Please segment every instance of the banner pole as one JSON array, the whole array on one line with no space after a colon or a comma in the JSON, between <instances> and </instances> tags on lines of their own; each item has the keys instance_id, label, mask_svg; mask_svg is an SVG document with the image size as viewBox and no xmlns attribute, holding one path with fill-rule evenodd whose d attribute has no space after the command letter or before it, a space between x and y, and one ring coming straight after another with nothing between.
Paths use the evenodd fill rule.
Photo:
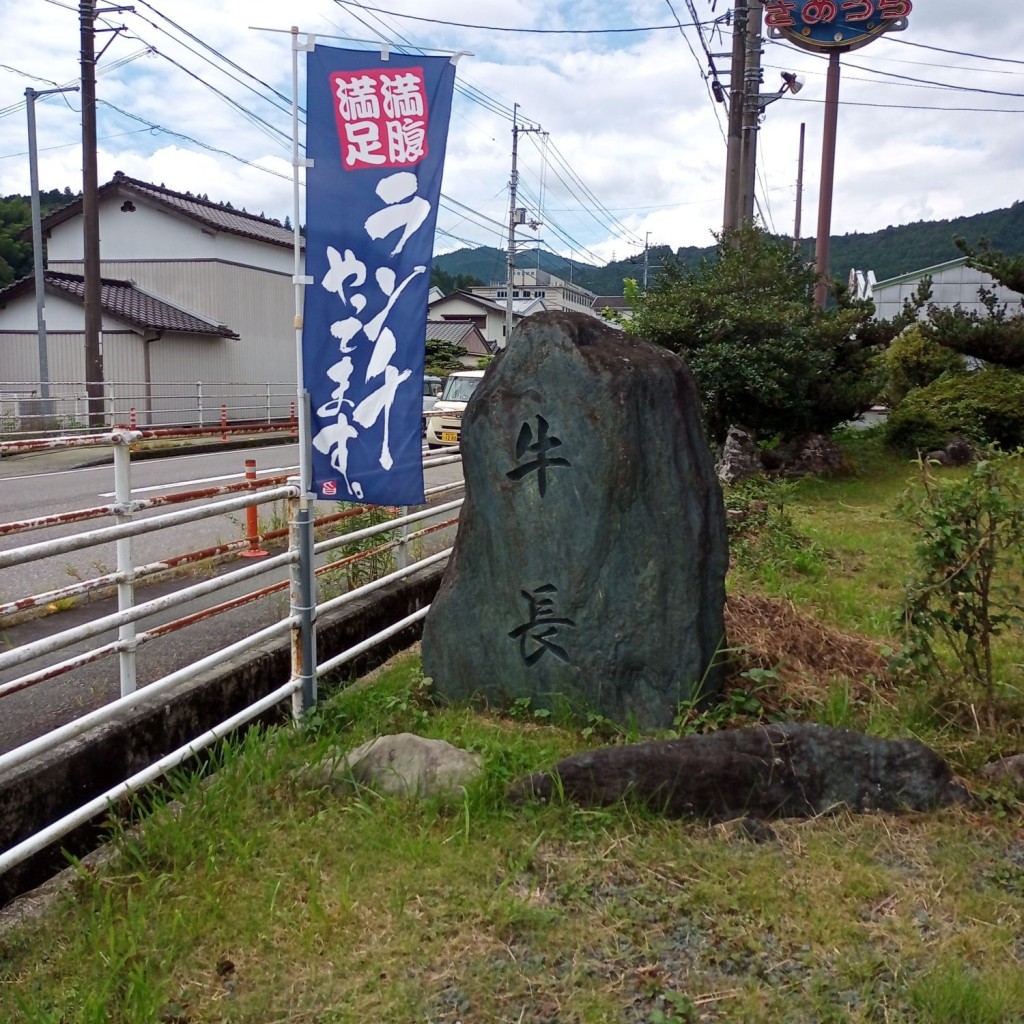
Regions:
<instances>
[{"instance_id":1,"label":"banner pole","mask_svg":"<svg viewBox=\"0 0 1024 1024\"><path fill-rule=\"evenodd\" d=\"M300 682L300 688L293 696L293 716L299 717L316 705L317 698L316 673L316 594L313 525L314 501L311 493L310 404L304 381L302 341L303 329L303 288L313 280L304 275L300 226L300 167L308 167L312 162L299 156L298 54L312 48L315 39L307 34L304 44L298 41L299 29L293 26L291 30L292 40L292 125L294 300L295 304L296 406L298 417L300 495L295 516L295 541L299 550L299 558L291 590L292 613L298 616L298 634L292 643L292 677Z\"/></svg>"}]
</instances>

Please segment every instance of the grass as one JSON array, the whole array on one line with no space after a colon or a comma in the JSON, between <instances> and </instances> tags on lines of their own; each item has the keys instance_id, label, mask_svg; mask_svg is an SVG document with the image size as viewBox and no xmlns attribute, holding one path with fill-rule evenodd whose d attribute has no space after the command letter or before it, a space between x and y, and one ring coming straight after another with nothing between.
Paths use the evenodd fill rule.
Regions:
<instances>
[{"instance_id":1,"label":"grass","mask_svg":"<svg viewBox=\"0 0 1024 1024\"><path fill-rule=\"evenodd\" d=\"M591 811L560 802L511 808L503 797L510 780L614 734L603 722L573 723L519 706L512 715L483 715L434 703L412 652L371 682L335 692L302 726L251 733L222 750L208 773L176 773L167 791L138 802L133 821L112 822L113 857L98 866L82 864L47 915L0 931L0 1019L8 1023L335 1024L375 1021L689 1024L696 1021L945 1024L1021 1024L1024 1014L1024 822L1011 794L987 791L979 805L929 814L836 816L773 823L774 839L758 843L736 825L662 821L627 806ZM821 556L832 567L812 587L814 610L831 624L887 637L880 607L895 599L899 581L870 579L896 555L871 543L870 521L903 486L894 466L891 480L802 483L789 499L795 530L815 529ZM305 769L377 735L403 730L443 739L483 754L485 773L459 800L414 802L318 787ZM965 775L994 754L1020 748L1020 724L1007 716L994 733L963 730L926 690L908 684L882 694L838 679L820 704L792 700L787 714L891 734L913 732L939 748ZM789 569L780 553L767 584L752 563L731 585L793 596L805 584L803 564ZM778 685L784 674L765 673L737 681L745 687ZM731 703L739 717L757 713L748 698ZM908 551L896 521L881 528ZM844 506L857 510L849 529L843 526ZM860 602L834 593L860 588Z\"/></svg>"}]
</instances>

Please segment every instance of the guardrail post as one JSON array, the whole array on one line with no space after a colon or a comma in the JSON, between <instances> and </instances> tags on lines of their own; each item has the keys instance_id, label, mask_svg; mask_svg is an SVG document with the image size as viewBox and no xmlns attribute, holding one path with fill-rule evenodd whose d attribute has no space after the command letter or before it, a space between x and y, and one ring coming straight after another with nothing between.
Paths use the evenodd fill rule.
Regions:
<instances>
[{"instance_id":1,"label":"guardrail post","mask_svg":"<svg viewBox=\"0 0 1024 1024\"><path fill-rule=\"evenodd\" d=\"M115 384L111 381L107 381L103 387L104 393L104 422L112 427L116 425L117 414L116 411L116 399Z\"/></svg>"},{"instance_id":2,"label":"guardrail post","mask_svg":"<svg viewBox=\"0 0 1024 1024\"><path fill-rule=\"evenodd\" d=\"M298 552L298 558L291 564L290 591L290 614L292 618L291 643L292 678L300 681L301 686L292 699L293 715L296 719L315 706L317 699L315 558L314 551L313 508L312 496L301 492L298 497L289 499L289 543L291 551Z\"/></svg>"},{"instance_id":3,"label":"guardrail post","mask_svg":"<svg viewBox=\"0 0 1024 1024\"><path fill-rule=\"evenodd\" d=\"M228 441L227 429L227 406L223 402L220 407L220 425L222 430L221 441Z\"/></svg>"},{"instance_id":4,"label":"guardrail post","mask_svg":"<svg viewBox=\"0 0 1024 1024\"><path fill-rule=\"evenodd\" d=\"M204 415L203 398L202 381L196 381L196 394L198 417L198 426L202 428L205 424Z\"/></svg>"},{"instance_id":5,"label":"guardrail post","mask_svg":"<svg viewBox=\"0 0 1024 1024\"><path fill-rule=\"evenodd\" d=\"M266 556L268 552L260 547L259 543L260 539L257 506L251 505L246 508L246 538L249 544L249 548L241 553L241 557L253 558ZM245 460L245 480L255 481L257 479L256 472L256 460L251 458Z\"/></svg>"},{"instance_id":6,"label":"guardrail post","mask_svg":"<svg viewBox=\"0 0 1024 1024\"><path fill-rule=\"evenodd\" d=\"M399 540L396 552L396 568L402 569L406 568L409 563L408 558L409 554L408 545L409 525L407 521L401 526ZM409 513L409 506L402 506L399 511L402 518L406 517Z\"/></svg>"},{"instance_id":7,"label":"guardrail post","mask_svg":"<svg viewBox=\"0 0 1024 1024\"><path fill-rule=\"evenodd\" d=\"M118 525L132 521L131 499L130 439L128 435L115 431L113 435L114 447L115 498L119 509L115 517ZM117 587L119 613L131 609L134 604L134 570L132 537L127 537L116 540L116 556L119 581ZM136 630L134 621L120 626L118 634L121 645L119 656L120 693L123 698L136 690Z\"/></svg>"}]
</instances>

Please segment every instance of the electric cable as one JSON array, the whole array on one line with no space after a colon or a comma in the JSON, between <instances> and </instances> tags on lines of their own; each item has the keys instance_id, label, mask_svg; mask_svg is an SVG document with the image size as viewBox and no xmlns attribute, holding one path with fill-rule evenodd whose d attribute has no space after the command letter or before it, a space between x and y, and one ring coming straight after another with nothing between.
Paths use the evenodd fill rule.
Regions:
<instances>
[{"instance_id":1,"label":"electric cable","mask_svg":"<svg viewBox=\"0 0 1024 1024\"><path fill-rule=\"evenodd\" d=\"M547 35L605 35L639 33L658 31L675 31L679 24L636 27L589 29L536 29L473 24L430 18L370 7L359 3L361 9L386 14L392 17L453 27L495 32ZM334 0L339 6L346 6L351 0Z\"/></svg>"}]
</instances>

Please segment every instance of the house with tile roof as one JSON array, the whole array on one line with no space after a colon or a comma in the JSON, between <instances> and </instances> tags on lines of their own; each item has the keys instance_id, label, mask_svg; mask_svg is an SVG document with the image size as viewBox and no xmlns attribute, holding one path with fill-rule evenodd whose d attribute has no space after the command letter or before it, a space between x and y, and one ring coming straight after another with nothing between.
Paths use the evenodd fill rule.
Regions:
<instances>
[{"instance_id":1,"label":"house with tile roof","mask_svg":"<svg viewBox=\"0 0 1024 1024\"><path fill-rule=\"evenodd\" d=\"M141 424L161 425L179 420L181 398L161 397L161 389L173 382L203 382L205 400L212 410L222 402L235 406L242 391L275 393L259 414L288 417L295 384L293 231L276 221L118 173L98 190L102 294L102 349L108 393L133 394L108 411L112 422L125 421L123 401L131 401ZM55 397L62 382L84 386L84 341L82 201L79 197L43 220L47 259L45 282L49 376ZM25 279L0 290L0 377L10 391L40 380L33 279ZM258 418L232 408L231 419Z\"/></svg>"},{"instance_id":2,"label":"house with tile roof","mask_svg":"<svg viewBox=\"0 0 1024 1024\"><path fill-rule=\"evenodd\" d=\"M479 330L489 347L495 350L503 346L506 331L507 301L502 302L464 290L459 290L428 303L428 318L432 321L460 321L473 323ZM543 298L531 298L513 299L513 327L529 314L548 310Z\"/></svg>"},{"instance_id":3,"label":"house with tile roof","mask_svg":"<svg viewBox=\"0 0 1024 1024\"><path fill-rule=\"evenodd\" d=\"M476 369L480 358L495 354L497 350L493 344L487 342L480 330L473 322L466 320L428 320L426 326L425 341L443 341L459 346L465 354L462 358L463 365L469 369Z\"/></svg>"}]
</instances>

